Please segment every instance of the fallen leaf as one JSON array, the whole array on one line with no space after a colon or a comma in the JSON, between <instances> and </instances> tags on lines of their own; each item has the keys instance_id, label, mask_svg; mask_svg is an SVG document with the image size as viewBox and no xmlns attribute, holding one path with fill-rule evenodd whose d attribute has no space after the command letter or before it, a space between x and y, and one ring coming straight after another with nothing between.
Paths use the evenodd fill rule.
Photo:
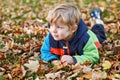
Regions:
<instances>
[{"instance_id":1,"label":"fallen leaf","mask_svg":"<svg viewBox=\"0 0 120 80\"><path fill-rule=\"evenodd\" d=\"M37 73L38 75L42 75L46 73L50 70L49 65L48 63L41 61L40 62L39 67Z\"/></svg>"},{"instance_id":2,"label":"fallen leaf","mask_svg":"<svg viewBox=\"0 0 120 80\"><path fill-rule=\"evenodd\" d=\"M111 68L112 64L111 65L110 61L106 61L108 60L104 61L103 65L102 63L103 70L106 70Z\"/></svg>"},{"instance_id":3,"label":"fallen leaf","mask_svg":"<svg viewBox=\"0 0 120 80\"><path fill-rule=\"evenodd\" d=\"M17 78L22 79L26 74L26 72L23 66L19 66L17 67L11 71L12 77L13 78Z\"/></svg>"},{"instance_id":4,"label":"fallen leaf","mask_svg":"<svg viewBox=\"0 0 120 80\"><path fill-rule=\"evenodd\" d=\"M55 80L57 78L59 80L61 79L61 75L65 73L65 71L60 71L62 70L59 71L55 73L49 73L45 75L46 79L47 80Z\"/></svg>"},{"instance_id":5,"label":"fallen leaf","mask_svg":"<svg viewBox=\"0 0 120 80\"><path fill-rule=\"evenodd\" d=\"M120 79L120 74L114 74L114 76L115 78Z\"/></svg>"},{"instance_id":6,"label":"fallen leaf","mask_svg":"<svg viewBox=\"0 0 120 80\"><path fill-rule=\"evenodd\" d=\"M32 72L37 72L37 71L39 67L39 61L37 60L29 60L28 63L25 63L24 66L28 67L28 69Z\"/></svg>"},{"instance_id":7,"label":"fallen leaf","mask_svg":"<svg viewBox=\"0 0 120 80\"><path fill-rule=\"evenodd\" d=\"M86 79L92 79L92 72L89 72L84 75L82 76Z\"/></svg>"},{"instance_id":8,"label":"fallen leaf","mask_svg":"<svg viewBox=\"0 0 120 80\"><path fill-rule=\"evenodd\" d=\"M0 67L0 76L2 76L5 72L6 70L4 68Z\"/></svg>"},{"instance_id":9,"label":"fallen leaf","mask_svg":"<svg viewBox=\"0 0 120 80\"><path fill-rule=\"evenodd\" d=\"M4 59L5 57L6 56L2 53L0 53L0 59Z\"/></svg>"}]
</instances>

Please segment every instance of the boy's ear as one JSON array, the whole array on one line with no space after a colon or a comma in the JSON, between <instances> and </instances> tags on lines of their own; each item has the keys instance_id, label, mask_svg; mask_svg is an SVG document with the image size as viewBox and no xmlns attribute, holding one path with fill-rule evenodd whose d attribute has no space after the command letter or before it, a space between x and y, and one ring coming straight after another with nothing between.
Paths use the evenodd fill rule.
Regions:
<instances>
[{"instance_id":1,"label":"boy's ear","mask_svg":"<svg viewBox=\"0 0 120 80\"><path fill-rule=\"evenodd\" d=\"M78 29L78 25L75 25L72 30L72 32L74 32Z\"/></svg>"}]
</instances>

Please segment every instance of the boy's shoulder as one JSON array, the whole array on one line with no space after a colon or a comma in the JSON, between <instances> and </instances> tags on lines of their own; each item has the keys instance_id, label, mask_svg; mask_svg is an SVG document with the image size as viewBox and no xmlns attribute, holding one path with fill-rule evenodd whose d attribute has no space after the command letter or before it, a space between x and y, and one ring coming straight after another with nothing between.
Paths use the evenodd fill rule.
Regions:
<instances>
[{"instance_id":1,"label":"boy's shoulder","mask_svg":"<svg viewBox=\"0 0 120 80\"><path fill-rule=\"evenodd\" d=\"M90 30L88 30L87 33L89 34L90 38L91 38L96 41L98 41L97 37L94 32L93 32Z\"/></svg>"}]
</instances>

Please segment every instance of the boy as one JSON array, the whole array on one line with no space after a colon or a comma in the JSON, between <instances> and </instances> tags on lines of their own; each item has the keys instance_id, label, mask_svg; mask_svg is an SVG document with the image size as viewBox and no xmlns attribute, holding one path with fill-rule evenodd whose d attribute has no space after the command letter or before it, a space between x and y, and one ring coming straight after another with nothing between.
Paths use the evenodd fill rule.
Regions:
<instances>
[{"instance_id":1,"label":"boy","mask_svg":"<svg viewBox=\"0 0 120 80\"><path fill-rule=\"evenodd\" d=\"M74 64L78 62L80 62L82 63L86 61L90 61L92 63L96 63L99 59L99 55L97 47L98 48L99 48L101 43L106 39L104 31L103 23L101 19L100 20L100 16L101 12L100 9L96 9L91 10L90 14L93 20L94 23L95 21L95 24L91 30L88 30L87 27L80 17L80 13L78 9L78 8L73 5L69 3L65 3L59 5L49 12L47 19L49 21L50 25L50 33L47 35L41 48L41 59L47 62L51 62L55 65L59 63L61 64L62 63ZM99 41L97 40L99 39ZM100 41L100 43L98 42ZM98 39L97 38L98 36Z\"/></svg>"}]
</instances>

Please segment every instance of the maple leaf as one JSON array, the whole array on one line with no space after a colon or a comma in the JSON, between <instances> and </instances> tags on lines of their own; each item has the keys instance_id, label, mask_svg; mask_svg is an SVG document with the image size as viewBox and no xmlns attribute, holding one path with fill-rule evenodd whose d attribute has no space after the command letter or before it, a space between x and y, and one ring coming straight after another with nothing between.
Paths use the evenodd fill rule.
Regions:
<instances>
[{"instance_id":1,"label":"maple leaf","mask_svg":"<svg viewBox=\"0 0 120 80\"><path fill-rule=\"evenodd\" d=\"M25 63L24 66L28 67L28 69L32 72L37 72L37 71L39 67L39 61L37 60L29 60L28 63Z\"/></svg>"},{"instance_id":2,"label":"maple leaf","mask_svg":"<svg viewBox=\"0 0 120 80\"><path fill-rule=\"evenodd\" d=\"M104 61L103 65L102 63L103 70L106 70L111 68L112 64L111 65L110 61L106 61L108 60Z\"/></svg>"}]
</instances>

